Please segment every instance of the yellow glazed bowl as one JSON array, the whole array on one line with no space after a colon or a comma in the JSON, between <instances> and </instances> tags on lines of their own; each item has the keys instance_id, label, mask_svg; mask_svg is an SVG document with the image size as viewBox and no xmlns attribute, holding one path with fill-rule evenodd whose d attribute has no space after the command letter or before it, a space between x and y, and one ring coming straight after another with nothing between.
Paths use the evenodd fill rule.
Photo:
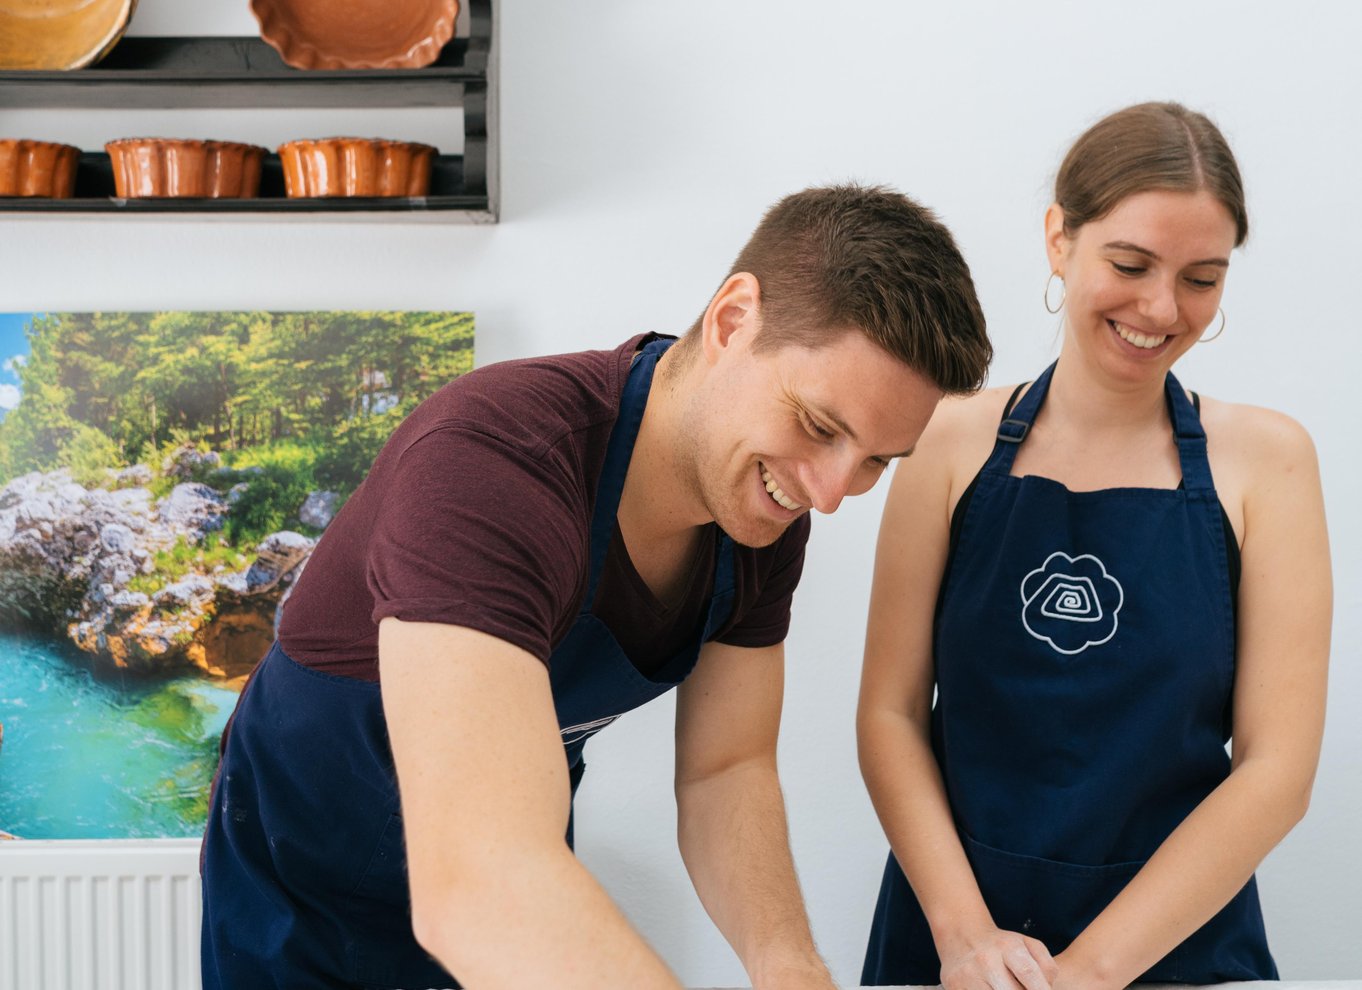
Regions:
<instances>
[{"instance_id":1,"label":"yellow glazed bowl","mask_svg":"<svg viewBox=\"0 0 1362 990\"><path fill-rule=\"evenodd\" d=\"M0 0L0 69L57 70L81 68L95 63L109 52L125 31L136 7L136 0Z\"/></svg>"}]
</instances>

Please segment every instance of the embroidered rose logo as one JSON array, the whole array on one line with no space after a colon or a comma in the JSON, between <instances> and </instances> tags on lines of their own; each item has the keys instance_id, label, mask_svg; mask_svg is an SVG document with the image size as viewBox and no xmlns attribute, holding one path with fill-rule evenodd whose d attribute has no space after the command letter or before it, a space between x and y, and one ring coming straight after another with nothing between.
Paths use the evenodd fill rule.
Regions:
<instances>
[{"instance_id":1,"label":"embroidered rose logo","mask_svg":"<svg viewBox=\"0 0 1362 990\"><path fill-rule=\"evenodd\" d=\"M1114 636L1124 596L1120 583L1106 571L1104 564L1096 557L1088 554L1072 557L1062 552L1055 552L1046 559L1043 565L1027 574L1021 584L1022 622L1030 635L1048 643L1059 653L1070 655L1080 653L1090 646L1103 644Z\"/></svg>"}]
</instances>

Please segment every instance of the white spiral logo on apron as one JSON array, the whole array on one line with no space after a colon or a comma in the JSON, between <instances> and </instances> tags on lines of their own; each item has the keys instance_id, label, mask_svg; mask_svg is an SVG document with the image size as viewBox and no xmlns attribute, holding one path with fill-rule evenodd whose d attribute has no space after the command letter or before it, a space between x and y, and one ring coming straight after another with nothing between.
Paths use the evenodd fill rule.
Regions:
<instances>
[{"instance_id":1,"label":"white spiral logo on apron","mask_svg":"<svg viewBox=\"0 0 1362 990\"><path fill-rule=\"evenodd\" d=\"M1096 556L1086 554L1073 557L1058 551L1049 556L1041 566L1027 574L1021 583L1022 624L1030 635L1047 643L1060 654L1071 655L1081 653L1089 647L1106 643L1114 636L1118 625L1118 614L1124 600L1123 588Z\"/></svg>"}]
</instances>

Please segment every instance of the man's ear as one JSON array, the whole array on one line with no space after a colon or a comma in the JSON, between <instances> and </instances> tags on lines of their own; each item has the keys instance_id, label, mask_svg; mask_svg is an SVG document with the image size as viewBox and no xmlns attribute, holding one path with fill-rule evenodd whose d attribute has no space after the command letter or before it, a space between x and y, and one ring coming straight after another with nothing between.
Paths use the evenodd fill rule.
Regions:
<instances>
[{"instance_id":1,"label":"man's ear","mask_svg":"<svg viewBox=\"0 0 1362 990\"><path fill-rule=\"evenodd\" d=\"M751 346L752 340L760 326L760 284L752 273L740 272L729 276L711 300L702 318L701 337L702 349L707 363L714 363L722 353L736 346Z\"/></svg>"}]
</instances>

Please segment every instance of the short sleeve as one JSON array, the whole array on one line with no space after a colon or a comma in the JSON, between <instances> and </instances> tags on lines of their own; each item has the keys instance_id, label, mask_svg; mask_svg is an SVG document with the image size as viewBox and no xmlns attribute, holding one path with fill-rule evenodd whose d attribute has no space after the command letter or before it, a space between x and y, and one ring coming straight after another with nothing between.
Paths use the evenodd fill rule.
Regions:
<instances>
[{"instance_id":1,"label":"short sleeve","mask_svg":"<svg viewBox=\"0 0 1362 990\"><path fill-rule=\"evenodd\" d=\"M373 622L386 617L471 627L521 647L547 663L554 643L572 622L583 594L590 511L580 477L549 443L528 448L477 428L447 425L423 435L400 453L377 513L368 546L367 581L374 600Z\"/></svg>"}]
</instances>

